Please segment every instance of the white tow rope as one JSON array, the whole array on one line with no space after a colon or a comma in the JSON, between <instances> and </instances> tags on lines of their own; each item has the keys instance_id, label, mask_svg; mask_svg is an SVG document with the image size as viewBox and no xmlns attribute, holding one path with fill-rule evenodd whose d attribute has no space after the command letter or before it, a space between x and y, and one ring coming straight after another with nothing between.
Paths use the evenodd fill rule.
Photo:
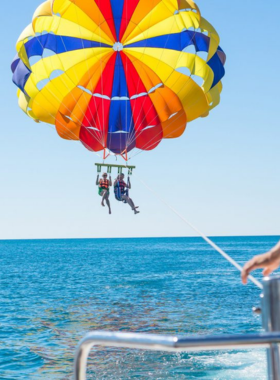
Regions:
<instances>
[{"instance_id":1,"label":"white tow rope","mask_svg":"<svg viewBox=\"0 0 280 380\"><path fill-rule=\"evenodd\" d=\"M134 174L145 187L151 192L164 204L171 210L183 221L193 230L203 239L215 250L219 253L230 263L239 271L242 272L242 267L233 259L225 252L211 240L205 235L196 227L182 216L179 212L170 205L164 200L151 188L141 179L136 175ZM261 289L263 289L263 287L261 283L251 275L247 276L255 285Z\"/></svg>"}]
</instances>

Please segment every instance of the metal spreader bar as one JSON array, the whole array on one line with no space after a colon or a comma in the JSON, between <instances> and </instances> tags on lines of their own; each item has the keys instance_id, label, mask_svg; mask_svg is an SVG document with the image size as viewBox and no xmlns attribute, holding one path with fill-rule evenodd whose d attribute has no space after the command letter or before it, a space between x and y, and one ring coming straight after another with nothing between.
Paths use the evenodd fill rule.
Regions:
<instances>
[{"instance_id":1,"label":"metal spreader bar","mask_svg":"<svg viewBox=\"0 0 280 380\"><path fill-rule=\"evenodd\" d=\"M118 170L118 174L121 174L123 169L128 169L128 174L131 175L132 175L133 171L136 167L134 166L123 165L109 164L104 164L96 163L95 166L97 166L97 171L99 174L102 170L102 166L103 167L107 168L107 173L110 174L111 174L112 170L112 168L117 168Z\"/></svg>"}]
</instances>

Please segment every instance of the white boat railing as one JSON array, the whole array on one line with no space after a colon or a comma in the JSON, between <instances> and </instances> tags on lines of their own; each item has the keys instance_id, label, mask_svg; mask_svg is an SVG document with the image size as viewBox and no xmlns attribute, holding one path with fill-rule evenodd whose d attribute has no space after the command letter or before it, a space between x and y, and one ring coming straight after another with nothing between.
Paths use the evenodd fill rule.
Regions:
<instances>
[{"instance_id":1,"label":"white boat railing","mask_svg":"<svg viewBox=\"0 0 280 380\"><path fill-rule=\"evenodd\" d=\"M280 380L280 357L279 353L280 335L280 277L273 277L271 278L265 278L263 282L262 307L262 314L263 326L266 332L257 334L231 335L187 337L177 337L135 333L109 332L99 331L88 333L80 343L76 353L74 369L74 380L86 380L87 363L89 354L93 346L113 347L148 350L175 352L192 352L197 351L245 349L258 348L267 348L268 380Z\"/></svg>"}]
</instances>

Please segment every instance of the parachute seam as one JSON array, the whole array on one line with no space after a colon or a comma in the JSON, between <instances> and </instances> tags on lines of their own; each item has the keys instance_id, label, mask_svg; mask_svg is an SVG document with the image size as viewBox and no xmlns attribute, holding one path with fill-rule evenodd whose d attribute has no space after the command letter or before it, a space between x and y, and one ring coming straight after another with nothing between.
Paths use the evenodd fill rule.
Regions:
<instances>
[{"instance_id":1,"label":"parachute seam","mask_svg":"<svg viewBox=\"0 0 280 380\"><path fill-rule=\"evenodd\" d=\"M79 8L76 3L76 0L74 0L75 8L76 15L80 33L80 38L82 42L83 47L84 46L83 43L81 29L79 21L79 17L78 15L77 8ZM98 132L96 135L99 136L98 142L102 145L104 146L104 138L103 133ZM97 117L101 127L100 117L99 119L99 114L97 111L96 99L92 95L91 99L94 98L94 100L96 111ZM99 130L92 114L90 106L90 101L88 104L88 108L92 118L92 120L95 124L96 128ZM86 62L88 69L88 74L89 80L92 86L92 78L89 73L89 68L87 58L85 57ZM100 76L101 81L101 83L103 78L102 61L100 56L100 66L101 78ZM103 101L102 99L103 117L103 121L104 119L104 112ZM101 35L100 28L98 28L99 34L100 39L101 39ZM92 136L92 137L96 138L95 137L94 135L90 133ZM91 121L90 123L88 119L88 121L91 126ZM88 132L88 127L87 130ZM103 140L103 145L102 143Z\"/></svg>"},{"instance_id":2,"label":"parachute seam","mask_svg":"<svg viewBox=\"0 0 280 380\"><path fill-rule=\"evenodd\" d=\"M165 47L162 49L161 56L162 57L164 50L170 37L170 33L165 43ZM146 31L148 34L149 37L151 20L152 15L150 17L149 27ZM135 123L136 124L141 116L140 117L140 112ZM150 111L154 105L152 104L151 106L150 104L149 113ZM136 141L136 132L134 138L132 141L133 143L135 139ZM144 55L147 48L145 46L143 55ZM160 59L157 65L157 69L160 63ZM173 22L173 26L176 20L174 18ZM142 124L144 120L144 118L142 118L141 123ZM144 104L143 103L141 110L142 112L143 108ZM164 4L165 7L169 10L167 6ZM156 119L156 117L153 118Z\"/></svg>"}]
</instances>

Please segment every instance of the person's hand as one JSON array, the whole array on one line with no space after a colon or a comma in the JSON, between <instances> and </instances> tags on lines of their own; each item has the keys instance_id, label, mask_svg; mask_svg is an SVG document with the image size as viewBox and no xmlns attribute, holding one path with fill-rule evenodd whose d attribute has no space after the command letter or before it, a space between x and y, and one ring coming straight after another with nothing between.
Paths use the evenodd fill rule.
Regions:
<instances>
[{"instance_id":1,"label":"person's hand","mask_svg":"<svg viewBox=\"0 0 280 380\"><path fill-rule=\"evenodd\" d=\"M264 277L269 275L280 266L280 253L279 249L274 249L266 253L256 256L248 262L247 262L243 268L241 275L242 280L243 284L247 284L247 280L249 275L253 270L261 268L264 268L263 273Z\"/></svg>"}]
</instances>

